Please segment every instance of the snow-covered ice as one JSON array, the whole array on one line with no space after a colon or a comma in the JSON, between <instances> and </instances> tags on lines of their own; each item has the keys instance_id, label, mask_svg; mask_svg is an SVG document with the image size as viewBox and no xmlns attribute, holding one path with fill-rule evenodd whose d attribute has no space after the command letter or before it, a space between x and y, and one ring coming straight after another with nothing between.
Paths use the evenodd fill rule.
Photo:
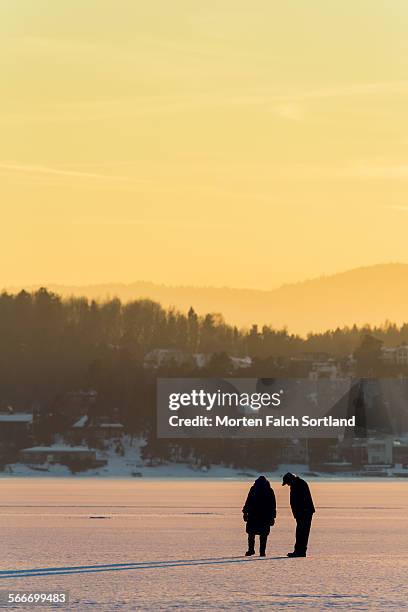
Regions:
<instances>
[{"instance_id":1,"label":"snow-covered ice","mask_svg":"<svg viewBox=\"0 0 408 612\"><path fill-rule=\"evenodd\" d=\"M269 540L266 559L241 557L247 548L241 510L250 482L225 480L65 479L3 478L1 482L0 525L1 568L0 589L70 591L70 610L206 610L303 609L371 610L388 608L400 610L408 607L408 483L395 480L375 481L312 482L311 486L317 509L310 541L310 556L306 559L287 559L286 554L293 547L294 523L289 511L287 487L272 479L278 502L278 518ZM106 517L106 520L94 520L90 517Z\"/></svg>"}]
</instances>

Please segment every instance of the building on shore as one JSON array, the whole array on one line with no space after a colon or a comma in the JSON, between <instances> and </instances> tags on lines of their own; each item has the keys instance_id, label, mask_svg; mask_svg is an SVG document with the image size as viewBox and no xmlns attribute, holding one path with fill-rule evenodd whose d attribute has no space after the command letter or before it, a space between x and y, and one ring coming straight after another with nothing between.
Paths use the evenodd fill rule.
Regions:
<instances>
[{"instance_id":1,"label":"building on shore","mask_svg":"<svg viewBox=\"0 0 408 612\"><path fill-rule=\"evenodd\" d=\"M69 464L73 462L91 465L95 467L106 464L97 459L96 455L96 451L83 446L72 446L61 444L55 444L48 446L38 446L24 449L20 451L19 456L21 462L29 465L44 464Z\"/></svg>"}]
</instances>

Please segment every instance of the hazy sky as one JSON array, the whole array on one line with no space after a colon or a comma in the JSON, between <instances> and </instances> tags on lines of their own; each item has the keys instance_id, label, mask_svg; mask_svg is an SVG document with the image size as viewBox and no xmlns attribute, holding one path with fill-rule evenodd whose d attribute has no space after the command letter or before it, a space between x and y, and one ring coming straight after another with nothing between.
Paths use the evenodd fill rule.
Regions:
<instances>
[{"instance_id":1,"label":"hazy sky","mask_svg":"<svg viewBox=\"0 0 408 612\"><path fill-rule=\"evenodd\" d=\"M0 6L0 127L1 285L56 282L77 284L110 281L152 280L169 284L220 285L267 288L288 282L378 262L408 261L408 3L403 0L205 0L2 0Z\"/></svg>"}]
</instances>

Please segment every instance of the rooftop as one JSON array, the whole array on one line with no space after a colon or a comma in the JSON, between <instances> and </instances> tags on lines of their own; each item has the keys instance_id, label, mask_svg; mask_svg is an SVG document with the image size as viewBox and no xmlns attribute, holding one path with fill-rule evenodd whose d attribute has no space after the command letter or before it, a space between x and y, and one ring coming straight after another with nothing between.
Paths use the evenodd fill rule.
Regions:
<instances>
[{"instance_id":1,"label":"rooftop","mask_svg":"<svg viewBox=\"0 0 408 612\"><path fill-rule=\"evenodd\" d=\"M77 420L73 426L73 428L82 428L86 425L88 420L88 416L87 415L83 415L78 421Z\"/></svg>"},{"instance_id":2,"label":"rooftop","mask_svg":"<svg viewBox=\"0 0 408 612\"><path fill-rule=\"evenodd\" d=\"M85 446L72 446L60 444L50 446L40 446L23 449L22 448L22 452L27 453L48 452L46 453L67 452L88 452L92 450Z\"/></svg>"},{"instance_id":3,"label":"rooftop","mask_svg":"<svg viewBox=\"0 0 408 612\"><path fill-rule=\"evenodd\" d=\"M0 422L12 422L17 423L15 422L28 423L32 423L33 419L33 415L30 413L8 413L4 414L0 413Z\"/></svg>"}]
</instances>

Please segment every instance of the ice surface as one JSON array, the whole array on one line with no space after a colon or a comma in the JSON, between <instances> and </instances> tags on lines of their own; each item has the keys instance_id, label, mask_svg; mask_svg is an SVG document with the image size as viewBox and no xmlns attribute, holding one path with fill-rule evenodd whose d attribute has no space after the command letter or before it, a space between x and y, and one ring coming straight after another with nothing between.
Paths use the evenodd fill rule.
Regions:
<instances>
[{"instance_id":1,"label":"ice surface","mask_svg":"<svg viewBox=\"0 0 408 612\"><path fill-rule=\"evenodd\" d=\"M241 557L247 548L241 510L250 482L218 480L182 481L171 480L45 479L1 479L0 526L1 567L0 589L69 590L71 600L69 610L195 610L281 610L328 609L347 610L404 609L408 607L408 487L406 482L382 481L313 482L311 486L317 509L310 541L310 556L306 559L287 559L286 554L293 546L294 524L288 506L289 491L278 482L272 481L277 496L278 516L270 537L266 559ZM111 520L89 520L97 515Z\"/></svg>"}]
</instances>

